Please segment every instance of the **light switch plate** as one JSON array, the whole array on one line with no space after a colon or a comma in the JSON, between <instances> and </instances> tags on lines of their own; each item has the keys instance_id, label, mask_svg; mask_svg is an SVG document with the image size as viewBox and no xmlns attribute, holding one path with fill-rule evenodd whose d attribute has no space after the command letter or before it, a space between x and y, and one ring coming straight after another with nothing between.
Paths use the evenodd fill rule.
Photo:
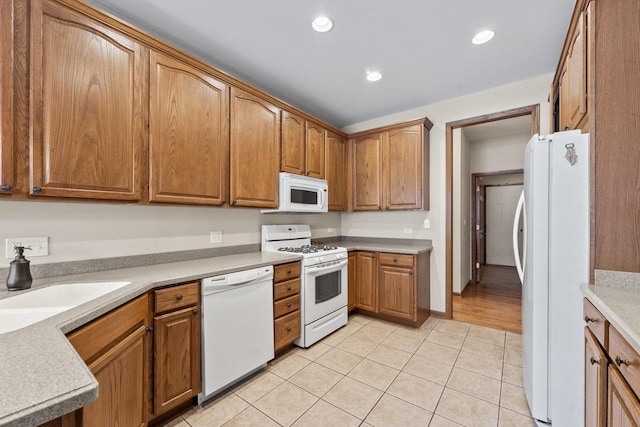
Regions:
<instances>
[{"instance_id":1,"label":"light switch plate","mask_svg":"<svg viewBox=\"0 0 640 427\"><path fill-rule=\"evenodd\" d=\"M5 255L7 259L11 259L15 258L15 252L14 248L17 246L22 246L31 250L25 250L25 258L43 256L48 256L48 237L16 237L14 238L5 238L6 246L6 251Z\"/></svg>"},{"instance_id":2,"label":"light switch plate","mask_svg":"<svg viewBox=\"0 0 640 427\"><path fill-rule=\"evenodd\" d=\"M221 231L212 231L210 234L210 242L211 244L218 243L222 243L223 241L223 232Z\"/></svg>"},{"instance_id":3,"label":"light switch plate","mask_svg":"<svg viewBox=\"0 0 640 427\"><path fill-rule=\"evenodd\" d=\"M428 229L430 228L430 221L429 219L425 219L423 223L423 228Z\"/></svg>"}]
</instances>

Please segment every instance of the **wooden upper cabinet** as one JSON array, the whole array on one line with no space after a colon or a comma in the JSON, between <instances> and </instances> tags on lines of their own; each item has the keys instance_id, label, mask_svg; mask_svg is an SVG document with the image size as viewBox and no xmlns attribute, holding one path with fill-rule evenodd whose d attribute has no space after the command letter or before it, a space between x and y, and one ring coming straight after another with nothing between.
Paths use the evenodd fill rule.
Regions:
<instances>
[{"instance_id":1,"label":"wooden upper cabinet","mask_svg":"<svg viewBox=\"0 0 640 427\"><path fill-rule=\"evenodd\" d=\"M392 130L386 133L383 142L383 175L385 206L385 210L412 209L422 209L422 198L423 166L422 162L423 152L422 125L415 125L410 127Z\"/></svg>"},{"instance_id":2,"label":"wooden upper cabinet","mask_svg":"<svg viewBox=\"0 0 640 427\"><path fill-rule=\"evenodd\" d=\"M31 158L30 163L30 194L36 195L98 199L139 200L141 195L141 158L146 139L146 114L145 91L147 79L148 50L119 32L60 4L44 0L35 0L31 2L30 39L30 115Z\"/></svg>"},{"instance_id":3,"label":"wooden upper cabinet","mask_svg":"<svg viewBox=\"0 0 640 427\"><path fill-rule=\"evenodd\" d=\"M0 195L7 194L11 194L14 186L13 178L13 148L14 144L13 105L13 92L14 88L13 71L13 7L12 1L2 1L0 4Z\"/></svg>"},{"instance_id":4,"label":"wooden upper cabinet","mask_svg":"<svg viewBox=\"0 0 640 427\"><path fill-rule=\"evenodd\" d=\"M325 129L318 125L307 121L306 126L306 138L305 165L306 175L312 177L323 179L325 178Z\"/></svg>"},{"instance_id":5,"label":"wooden upper cabinet","mask_svg":"<svg viewBox=\"0 0 640 427\"><path fill-rule=\"evenodd\" d=\"M355 211L364 210L382 210L382 184L381 180L382 172L382 133L376 133L364 136L355 139L353 151L353 183L354 193L353 208Z\"/></svg>"},{"instance_id":6,"label":"wooden upper cabinet","mask_svg":"<svg viewBox=\"0 0 640 427\"><path fill-rule=\"evenodd\" d=\"M282 115L281 144L282 150L281 167L281 171L286 172L303 175L305 170L305 120L295 114L283 110Z\"/></svg>"},{"instance_id":7,"label":"wooden upper cabinet","mask_svg":"<svg viewBox=\"0 0 640 427\"><path fill-rule=\"evenodd\" d=\"M262 99L231 86L231 130L230 151L231 155L230 166L230 194L231 204L235 206L274 208L278 206L278 175L280 163L280 112L279 108Z\"/></svg>"},{"instance_id":8,"label":"wooden upper cabinet","mask_svg":"<svg viewBox=\"0 0 640 427\"><path fill-rule=\"evenodd\" d=\"M150 52L150 132L149 136L150 162L149 190L151 202L160 202L217 205L226 204L227 190L229 135L228 131L229 115L229 93L227 85L192 66L159 53Z\"/></svg>"},{"instance_id":9,"label":"wooden upper cabinet","mask_svg":"<svg viewBox=\"0 0 640 427\"><path fill-rule=\"evenodd\" d=\"M347 153L347 144L345 139L334 133L327 131L325 141L325 175L328 185L328 206L329 210L340 211L346 211L346 201Z\"/></svg>"}]
</instances>

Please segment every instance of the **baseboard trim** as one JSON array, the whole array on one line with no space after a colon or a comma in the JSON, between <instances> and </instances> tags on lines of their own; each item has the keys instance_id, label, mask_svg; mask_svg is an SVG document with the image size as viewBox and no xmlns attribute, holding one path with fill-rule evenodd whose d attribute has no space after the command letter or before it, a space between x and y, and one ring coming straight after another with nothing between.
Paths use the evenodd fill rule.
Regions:
<instances>
[{"instance_id":1,"label":"baseboard trim","mask_svg":"<svg viewBox=\"0 0 640 427\"><path fill-rule=\"evenodd\" d=\"M452 296L455 298L462 298L462 293L456 292L452 292Z\"/></svg>"},{"instance_id":2,"label":"baseboard trim","mask_svg":"<svg viewBox=\"0 0 640 427\"><path fill-rule=\"evenodd\" d=\"M450 319L451 317L446 314L446 312L438 311L434 310L430 310L430 315L434 317L446 319Z\"/></svg>"}]
</instances>

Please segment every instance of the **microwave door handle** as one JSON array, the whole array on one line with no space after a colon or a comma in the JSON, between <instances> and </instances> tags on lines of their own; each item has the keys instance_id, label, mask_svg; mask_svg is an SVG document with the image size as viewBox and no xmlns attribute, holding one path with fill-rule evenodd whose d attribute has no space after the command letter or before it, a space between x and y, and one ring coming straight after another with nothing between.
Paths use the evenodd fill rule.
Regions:
<instances>
[{"instance_id":1,"label":"microwave door handle","mask_svg":"<svg viewBox=\"0 0 640 427\"><path fill-rule=\"evenodd\" d=\"M324 208L325 204L326 192L323 188L320 192L320 197L321 201L320 206L322 208Z\"/></svg>"},{"instance_id":2,"label":"microwave door handle","mask_svg":"<svg viewBox=\"0 0 640 427\"><path fill-rule=\"evenodd\" d=\"M318 267L320 268L312 267L308 267L307 272L310 274L314 275L318 273L321 273L332 270L338 270L347 265L347 260L344 260L340 262L341 263L331 265L326 267Z\"/></svg>"}]
</instances>

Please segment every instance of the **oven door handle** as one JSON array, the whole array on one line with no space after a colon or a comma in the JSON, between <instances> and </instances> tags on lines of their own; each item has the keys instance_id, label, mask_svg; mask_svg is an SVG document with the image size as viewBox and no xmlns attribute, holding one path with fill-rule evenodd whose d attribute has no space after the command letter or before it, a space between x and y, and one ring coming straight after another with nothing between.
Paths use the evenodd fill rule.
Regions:
<instances>
[{"instance_id":1,"label":"oven door handle","mask_svg":"<svg viewBox=\"0 0 640 427\"><path fill-rule=\"evenodd\" d=\"M347 265L348 260L344 260L339 263L330 265L326 267L320 267L312 266L306 267L306 273L308 274L315 275L328 271L334 270L338 270Z\"/></svg>"}]
</instances>

